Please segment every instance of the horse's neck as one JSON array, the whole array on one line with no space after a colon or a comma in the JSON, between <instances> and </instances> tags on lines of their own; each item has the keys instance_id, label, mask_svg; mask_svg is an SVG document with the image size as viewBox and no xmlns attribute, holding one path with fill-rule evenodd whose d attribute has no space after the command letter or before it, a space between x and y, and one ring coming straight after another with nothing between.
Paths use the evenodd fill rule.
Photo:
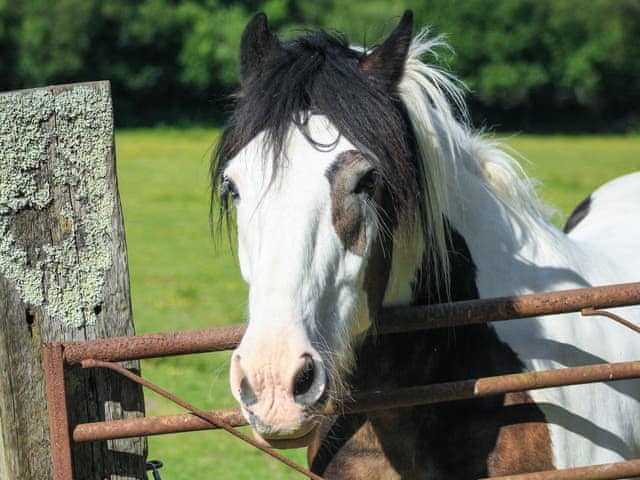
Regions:
<instances>
[{"instance_id":1,"label":"horse's neck","mask_svg":"<svg viewBox=\"0 0 640 480\"><path fill-rule=\"evenodd\" d=\"M456 183L447 187L447 210L445 214L448 223L459 235L464 243L476 272L476 285L479 298L569 288L588 285L580 273L585 255L581 247L540 216L535 218L512 211L494 194L479 173L471 171L463 166L459 166L456 172L447 172L446 176ZM417 272L421 273L424 256L424 241L418 232L409 237L400 235L400 240L394 244L393 262L384 304L409 304L414 298L414 286ZM452 289L457 289L460 279L451 278Z\"/></svg>"},{"instance_id":2,"label":"horse's neck","mask_svg":"<svg viewBox=\"0 0 640 480\"><path fill-rule=\"evenodd\" d=\"M445 328L427 331L368 338L358 351L359 365L377 365L375 369L366 368L358 370L356 375L357 389L381 388L375 384L381 380L390 382L389 388L468 378L472 376L493 374L494 356L504 357L505 352L500 352L500 347L488 354L483 353L493 334L490 330L481 325L468 328ZM417 268L411 283L412 297L410 303L416 305L432 303L449 295L452 302L479 298L476 280L476 269L466 242L460 234L447 223L450 276L452 283L449 293L442 289L438 290L427 265L422 265ZM504 364L512 364L512 359L501 358ZM465 358L475 358L473 362L466 362Z\"/></svg>"},{"instance_id":3,"label":"horse's neck","mask_svg":"<svg viewBox=\"0 0 640 480\"><path fill-rule=\"evenodd\" d=\"M541 216L528 218L526 213L519 215L510 210L493 194L488 191L483 179L468 171L458 173L459 191L452 194L457 197L450 200L450 222L465 240L477 272L477 285L480 298L562 289L588 285L580 273L584 253L581 247Z\"/></svg>"}]
</instances>

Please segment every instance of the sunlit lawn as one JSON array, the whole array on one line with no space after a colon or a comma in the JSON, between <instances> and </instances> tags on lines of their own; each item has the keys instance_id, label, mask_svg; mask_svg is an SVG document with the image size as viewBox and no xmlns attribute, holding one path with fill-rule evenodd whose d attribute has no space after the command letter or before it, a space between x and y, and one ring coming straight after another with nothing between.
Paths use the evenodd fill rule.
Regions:
<instances>
[{"instance_id":1,"label":"sunlit lawn","mask_svg":"<svg viewBox=\"0 0 640 480\"><path fill-rule=\"evenodd\" d=\"M523 153L530 163L524 162L525 168L530 175L541 180L540 194L545 201L558 208L563 216L559 220L563 222L579 201L603 183L618 176L640 169L640 136L532 136L523 135L509 137L508 144Z\"/></svg>"},{"instance_id":2,"label":"sunlit lawn","mask_svg":"<svg viewBox=\"0 0 640 480\"><path fill-rule=\"evenodd\" d=\"M241 322L244 314L246 290L224 236L216 243L211 238L208 219L209 205L208 172L210 154L217 136L214 130L191 129L187 130L153 129L117 132L116 142L119 183L125 218L135 324L138 333L195 328ZM541 193L545 200L559 208L563 215L555 220L559 225L578 202L601 183L624 173L640 169L640 136L579 137L522 135L509 137L508 143L526 156L531 163L525 165L526 171L542 180ZM300 477L264 455L232 439L226 433L214 431L183 434L150 438L149 456L164 461L163 480L230 479L291 479ZM177 357L143 361L143 375L205 409L233 406L227 385L228 353ZM148 415L176 414L181 410L147 392L146 399ZM304 462L304 451L293 451L288 454L300 462Z\"/></svg>"}]
</instances>

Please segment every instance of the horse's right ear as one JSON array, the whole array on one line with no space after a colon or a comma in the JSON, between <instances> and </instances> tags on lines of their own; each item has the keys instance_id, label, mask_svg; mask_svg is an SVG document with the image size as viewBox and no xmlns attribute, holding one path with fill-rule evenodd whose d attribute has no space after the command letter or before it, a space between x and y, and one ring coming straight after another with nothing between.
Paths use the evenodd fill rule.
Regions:
<instances>
[{"instance_id":1,"label":"horse's right ear","mask_svg":"<svg viewBox=\"0 0 640 480\"><path fill-rule=\"evenodd\" d=\"M255 15L247 25L242 36L240 50L240 81L241 85L245 85L258 76L259 76L265 61L273 50L279 46L279 39L269 29L266 14L261 12Z\"/></svg>"},{"instance_id":2,"label":"horse's right ear","mask_svg":"<svg viewBox=\"0 0 640 480\"><path fill-rule=\"evenodd\" d=\"M394 30L386 40L370 54L360 61L360 68L371 79L377 82L386 90L390 92L395 88L400 81L404 72L405 63L412 39L413 18L413 14L411 10L407 10Z\"/></svg>"}]
</instances>

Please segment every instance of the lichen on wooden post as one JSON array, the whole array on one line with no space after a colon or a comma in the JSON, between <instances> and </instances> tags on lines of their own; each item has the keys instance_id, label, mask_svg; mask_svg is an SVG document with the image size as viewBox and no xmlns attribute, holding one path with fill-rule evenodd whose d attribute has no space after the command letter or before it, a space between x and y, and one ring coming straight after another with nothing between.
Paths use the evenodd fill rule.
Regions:
<instances>
[{"instance_id":1,"label":"lichen on wooden post","mask_svg":"<svg viewBox=\"0 0 640 480\"><path fill-rule=\"evenodd\" d=\"M125 239L115 171L113 116L108 82L95 82L4 93L0 95L0 358L4 371L0 378L0 479L42 480L51 477L51 462L40 348L41 342L82 340L102 337L133 334ZM74 369L66 374L70 422L77 423L143 415L144 407L140 388L108 372ZM73 450L74 478L85 480L143 479L146 442L140 438L75 446ZM135 361L126 367L140 369Z\"/></svg>"}]
</instances>

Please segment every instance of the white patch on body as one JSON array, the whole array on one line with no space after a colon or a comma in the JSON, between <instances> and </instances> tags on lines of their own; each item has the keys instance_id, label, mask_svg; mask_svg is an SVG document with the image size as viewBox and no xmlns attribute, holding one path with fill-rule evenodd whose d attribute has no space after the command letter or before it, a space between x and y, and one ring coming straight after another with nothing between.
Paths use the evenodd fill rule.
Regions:
<instances>
[{"instance_id":1,"label":"white patch on body","mask_svg":"<svg viewBox=\"0 0 640 480\"><path fill-rule=\"evenodd\" d=\"M602 285L640 280L640 172L610 182L594 193L589 213L567 237L548 222L528 180L515 160L497 144L473 133L455 118L443 92L449 93L458 104L460 94L443 73L421 63L418 56L438 44L419 36L407 62L407 71L400 86L402 100L407 105L414 130L424 132L423 137L430 147L422 150L423 161L428 167L427 187L440 190L430 195L441 203L440 212L446 213L453 226L465 239L477 268L477 287L482 298ZM640 455L640 379L530 391L549 423L555 466L561 468L620 461ZM553 316L492 323L499 337L511 347L529 370L541 370L597 363L636 360L640 359L640 338L630 330L606 318L565 314ZM412 272L394 258L395 282L406 285L413 280ZM613 310L640 325L640 306Z\"/></svg>"}]
</instances>

